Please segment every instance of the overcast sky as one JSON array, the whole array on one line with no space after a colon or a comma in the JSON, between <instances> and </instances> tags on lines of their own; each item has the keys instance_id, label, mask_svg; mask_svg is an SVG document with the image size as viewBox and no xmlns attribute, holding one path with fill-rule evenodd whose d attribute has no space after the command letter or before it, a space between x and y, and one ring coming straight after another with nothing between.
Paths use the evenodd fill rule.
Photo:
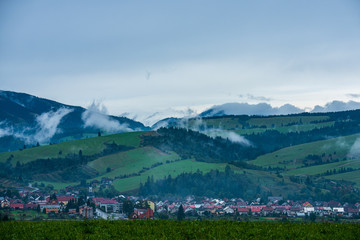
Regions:
<instances>
[{"instance_id":1,"label":"overcast sky","mask_svg":"<svg viewBox=\"0 0 360 240\"><path fill-rule=\"evenodd\" d=\"M215 104L222 104L228 102L269 103L274 106L290 103L302 108L337 100L359 100L360 88L360 1L356 0L285 0L213 1L209 0L173 1L90 1L56 1L42 0L25 1L1 0L0 5L0 89L27 93L73 105L88 106L93 100L102 101L112 115L127 112L138 114L149 113L169 108L195 107L199 109Z\"/></svg>"}]
</instances>

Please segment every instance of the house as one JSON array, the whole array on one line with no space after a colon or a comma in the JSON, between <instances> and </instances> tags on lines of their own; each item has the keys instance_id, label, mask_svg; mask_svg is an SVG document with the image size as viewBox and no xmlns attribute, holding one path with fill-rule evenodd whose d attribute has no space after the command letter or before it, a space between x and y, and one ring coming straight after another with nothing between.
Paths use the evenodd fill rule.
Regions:
<instances>
[{"instance_id":1,"label":"house","mask_svg":"<svg viewBox=\"0 0 360 240\"><path fill-rule=\"evenodd\" d=\"M348 216L360 215L359 214L359 209L353 208L348 208L347 210Z\"/></svg>"},{"instance_id":2,"label":"house","mask_svg":"<svg viewBox=\"0 0 360 240\"><path fill-rule=\"evenodd\" d=\"M94 217L93 214L93 208L88 206L84 206L79 209L80 216L81 214L84 218L91 219Z\"/></svg>"},{"instance_id":3,"label":"house","mask_svg":"<svg viewBox=\"0 0 360 240\"><path fill-rule=\"evenodd\" d=\"M6 199L3 199L1 202L1 208L5 208L10 207L10 201Z\"/></svg>"},{"instance_id":4,"label":"house","mask_svg":"<svg viewBox=\"0 0 360 240\"><path fill-rule=\"evenodd\" d=\"M304 213L311 213L315 211L315 208L313 207L304 207Z\"/></svg>"},{"instance_id":5,"label":"house","mask_svg":"<svg viewBox=\"0 0 360 240\"><path fill-rule=\"evenodd\" d=\"M145 209L141 209L135 208L134 210L134 214L135 213L137 217L135 218L142 219L152 219L153 217L153 213L152 209L149 208Z\"/></svg>"},{"instance_id":6,"label":"house","mask_svg":"<svg viewBox=\"0 0 360 240\"><path fill-rule=\"evenodd\" d=\"M169 205L168 206L168 210L170 214L174 214L178 212L179 207L173 204Z\"/></svg>"},{"instance_id":7,"label":"house","mask_svg":"<svg viewBox=\"0 0 360 240\"><path fill-rule=\"evenodd\" d=\"M59 204L61 206L66 206L70 200L75 201L76 199L75 197L71 196L57 196L56 200L51 200L50 202L50 197L47 197L46 200L48 203L55 204Z\"/></svg>"},{"instance_id":8,"label":"house","mask_svg":"<svg viewBox=\"0 0 360 240\"><path fill-rule=\"evenodd\" d=\"M187 207L184 211L185 214L190 215L194 215L196 211L195 208Z\"/></svg>"},{"instance_id":9,"label":"house","mask_svg":"<svg viewBox=\"0 0 360 240\"><path fill-rule=\"evenodd\" d=\"M106 211L104 212L111 213L120 212L122 209L122 204L113 199L101 198L93 198L92 200L95 204L97 206L104 209Z\"/></svg>"},{"instance_id":10,"label":"house","mask_svg":"<svg viewBox=\"0 0 360 240\"><path fill-rule=\"evenodd\" d=\"M36 210L38 206L39 205L31 202L28 203L24 205L24 209L27 209Z\"/></svg>"},{"instance_id":11,"label":"house","mask_svg":"<svg viewBox=\"0 0 360 240\"><path fill-rule=\"evenodd\" d=\"M249 209L245 207L238 207L236 210L239 215L248 215L249 211Z\"/></svg>"},{"instance_id":12,"label":"house","mask_svg":"<svg viewBox=\"0 0 360 240\"><path fill-rule=\"evenodd\" d=\"M262 208L266 207L266 205L249 205L251 206L247 206L248 210L249 208L253 216L254 215L259 215L261 212Z\"/></svg>"},{"instance_id":13,"label":"house","mask_svg":"<svg viewBox=\"0 0 360 240\"><path fill-rule=\"evenodd\" d=\"M303 207L297 206L292 206L291 208L290 206L289 213L291 216L297 216L297 213L301 213L302 212L303 214Z\"/></svg>"},{"instance_id":14,"label":"house","mask_svg":"<svg viewBox=\"0 0 360 240\"><path fill-rule=\"evenodd\" d=\"M155 209L155 203L152 201L148 200L146 201L149 206L153 211L154 213Z\"/></svg>"},{"instance_id":15,"label":"house","mask_svg":"<svg viewBox=\"0 0 360 240\"><path fill-rule=\"evenodd\" d=\"M156 212L159 213L167 213L167 211L165 207L164 206L160 206L156 208Z\"/></svg>"},{"instance_id":16,"label":"house","mask_svg":"<svg viewBox=\"0 0 360 240\"><path fill-rule=\"evenodd\" d=\"M42 213L43 212L45 208L46 214L53 212L54 213L58 213L60 210L60 205L56 204L49 204L45 205L40 205L40 209Z\"/></svg>"},{"instance_id":17,"label":"house","mask_svg":"<svg viewBox=\"0 0 360 240\"><path fill-rule=\"evenodd\" d=\"M234 214L235 213L234 209L228 206L224 208L224 212L227 214Z\"/></svg>"},{"instance_id":18,"label":"house","mask_svg":"<svg viewBox=\"0 0 360 240\"><path fill-rule=\"evenodd\" d=\"M336 213L344 213L344 208L342 207L333 207L333 212Z\"/></svg>"},{"instance_id":19,"label":"house","mask_svg":"<svg viewBox=\"0 0 360 240\"><path fill-rule=\"evenodd\" d=\"M266 216L273 213L274 209L273 207L264 207L263 209L262 207L262 212L264 216Z\"/></svg>"},{"instance_id":20,"label":"house","mask_svg":"<svg viewBox=\"0 0 360 240\"><path fill-rule=\"evenodd\" d=\"M24 202L20 199L10 199L10 208L13 209L24 209Z\"/></svg>"},{"instance_id":21,"label":"house","mask_svg":"<svg viewBox=\"0 0 360 240\"><path fill-rule=\"evenodd\" d=\"M339 202L335 201L331 200L333 201L330 201L328 202L328 206L332 208L340 207L341 205Z\"/></svg>"},{"instance_id":22,"label":"house","mask_svg":"<svg viewBox=\"0 0 360 240\"><path fill-rule=\"evenodd\" d=\"M313 205L311 203L307 202L306 202L302 204L302 207L313 207Z\"/></svg>"}]
</instances>

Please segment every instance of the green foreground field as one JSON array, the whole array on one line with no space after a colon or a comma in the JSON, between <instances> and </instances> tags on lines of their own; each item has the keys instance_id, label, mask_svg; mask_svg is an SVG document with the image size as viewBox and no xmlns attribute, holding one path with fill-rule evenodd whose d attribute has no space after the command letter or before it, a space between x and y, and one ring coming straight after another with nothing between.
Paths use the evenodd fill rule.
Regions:
<instances>
[{"instance_id":1,"label":"green foreground field","mask_svg":"<svg viewBox=\"0 0 360 240\"><path fill-rule=\"evenodd\" d=\"M356 223L278 223L254 222L220 221L175 221L150 220L146 221L65 221L43 222L0 222L1 239L358 239L360 232L360 226Z\"/></svg>"}]
</instances>

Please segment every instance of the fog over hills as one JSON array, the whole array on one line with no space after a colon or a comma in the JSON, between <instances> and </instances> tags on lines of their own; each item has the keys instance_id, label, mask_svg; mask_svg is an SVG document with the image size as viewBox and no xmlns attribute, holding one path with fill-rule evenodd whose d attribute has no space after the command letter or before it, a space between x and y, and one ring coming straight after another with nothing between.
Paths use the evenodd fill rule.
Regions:
<instances>
[{"instance_id":1,"label":"fog over hills","mask_svg":"<svg viewBox=\"0 0 360 240\"><path fill-rule=\"evenodd\" d=\"M26 94L7 91L0 91L0 151L15 150L21 148L25 145L46 144L53 142L84 138L98 133L99 131L103 133L113 133L148 130L143 124L124 117L119 117L108 115L106 108L99 103L93 102L87 109L76 106L72 106Z\"/></svg>"}]
</instances>

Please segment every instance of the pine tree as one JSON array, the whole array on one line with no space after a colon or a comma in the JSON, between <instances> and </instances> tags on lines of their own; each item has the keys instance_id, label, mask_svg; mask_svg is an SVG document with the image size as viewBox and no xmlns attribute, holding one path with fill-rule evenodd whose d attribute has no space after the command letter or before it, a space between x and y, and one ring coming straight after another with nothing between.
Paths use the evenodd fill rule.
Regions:
<instances>
[{"instance_id":1,"label":"pine tree","mask_svg":"<svg viewBox=\"0 0 360 240\"><path fill-rule=\"evenodd\" d=\"M180 205L177 215L177 220L180 221L184 220L185 218L185 214L184 209L182 205Z\"/></svg>"}]
</instances>

